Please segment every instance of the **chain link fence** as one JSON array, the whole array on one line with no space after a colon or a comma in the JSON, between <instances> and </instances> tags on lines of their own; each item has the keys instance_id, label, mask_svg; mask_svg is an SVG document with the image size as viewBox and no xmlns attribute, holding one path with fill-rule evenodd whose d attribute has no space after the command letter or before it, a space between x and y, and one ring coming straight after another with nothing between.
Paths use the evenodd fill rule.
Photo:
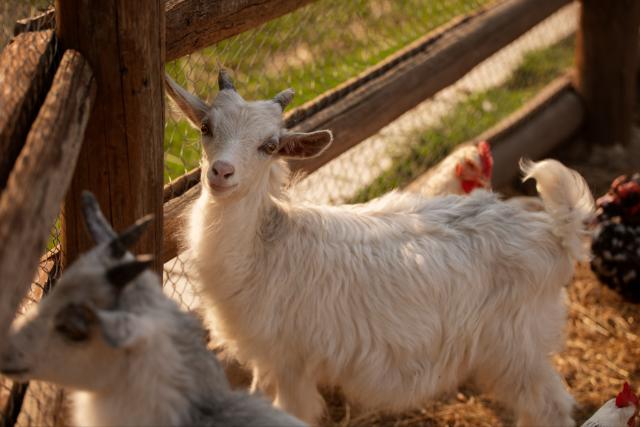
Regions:
<instances>
[{"instance_id":1,"label":"chain link fence","mask_svg":"<svg viewBox=\"0 0 640 427\"><path fill-rule=\"evenodd\" d=\"M231 71L239 92L248 100L270 98L285 87L293 87L297 95L289 108L295 108L354 78L426 34L451 21L500 2L493 0L317 0L291 13L219 43L168 63L166 69L179 83L205 100L212 100L217 91L217 71L222 65ZM377 133L322 167L298 183L294 189L295 196L321 203L364 202L397 187L405 186L449 153L456 145L474 138L526 103L542 88L572 65L577 6L570 4L482 63L453 85L409 111ZM0 378L0 426L64 425L66 418L63 390L42 383L14 384L5 378ZM199 134L175 110L167 108L165 133L165 182L169 183L200 164ZM53 229L37 275L18 315L45 295L61 272L59 222ZM187 254L182 254L165 264L164 290L185 308L196 309L200 301L195 293ZM16 21L41 14L52 7L52 0L4 0L0 6L0 49L4 49L13 37ZM38 30L39 23L29 29Z\"/></svg>"}]
</instances>

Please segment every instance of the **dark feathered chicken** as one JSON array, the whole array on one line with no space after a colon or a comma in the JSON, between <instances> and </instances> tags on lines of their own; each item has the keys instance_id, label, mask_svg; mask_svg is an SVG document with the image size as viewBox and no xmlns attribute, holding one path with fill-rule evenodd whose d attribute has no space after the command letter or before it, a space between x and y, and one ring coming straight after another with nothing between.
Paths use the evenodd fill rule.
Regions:
<instances>
[{"instance_id":1,"label":"dark feathered chicken","mask_svg":"<svg viewBox=\"0 0 640 427\"><path fill-rule=\"evenodd\" d=\"M640 174L636 174L632 177L622 176L614 180L608 193L597 200L598 212L597 220L598 224L592 244L593 258L591 264L591 268L601 281L611 288L619 292L624 298L634 302L640 302Z\"/></svg>"}]
</instances>

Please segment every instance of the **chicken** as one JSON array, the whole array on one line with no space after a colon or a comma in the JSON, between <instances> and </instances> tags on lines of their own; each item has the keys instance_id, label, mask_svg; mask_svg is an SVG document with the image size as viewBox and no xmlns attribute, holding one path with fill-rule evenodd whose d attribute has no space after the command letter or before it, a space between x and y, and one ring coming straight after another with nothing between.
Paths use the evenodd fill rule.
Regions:
<instances>
[{"instance_id":1,"label":"chicken","mask_svg":"<svg viewBox=\"0 0 640 427\"><path fill-rule=\"evenodd\" d=\"M636 427L636 423L638 414L639 403L638 398L632 391L629 385L625 382L622 391L618 394L616 398L608 401L590 418L581 427Z\"/></svg>"},{"instance_id":2,"label":"chicken","mask_svg":"<svg viewBox=\"0 0 640 427\"><path fill-rule=\"evenodd\" d=\"M608 192L597 200L597 225L592 244L593 257L591 263L591 268L601 282L620 293L622 297L632 302L640 302L640 174L635 174L630 178L624 175L614 180Z\"/></svg>"},{"instance_id":3,"label":"chicken","mask_svg":"<svg viewBox=\"0 0 640 427\"><path fill-rule=\"evenodd\" d=\"M430 197L451 194L456 194L460 195L467 194L477 188L490 189L493 166L493 160L488 141L482 141L476 144L463 145L448 156L426 174L419 178L406 189L426 197Z\"/></svg>"}]
</instances>

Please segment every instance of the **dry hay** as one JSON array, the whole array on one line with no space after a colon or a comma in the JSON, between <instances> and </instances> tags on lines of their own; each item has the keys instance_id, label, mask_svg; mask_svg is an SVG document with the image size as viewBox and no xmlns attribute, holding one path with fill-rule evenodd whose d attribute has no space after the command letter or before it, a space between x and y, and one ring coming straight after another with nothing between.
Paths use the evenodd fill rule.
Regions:
<instances>
[{"instance_id":1,"label":"dry hay","mask_svg":"<svg viewBox=\"0 0 640 427\"><path fill-rule=\"evenodd\" d=\"M554 364L565 380L578 405L575 412L575 419L580 423L592 415L595 410L619 391L624 381L628 381L635 387L640 386L640 306L623 302L617 294L602 286L591 272L587 264L580 264L574 282L568 287L569 303L569 317L565 350L553 358ZM359 413L349 405L336 393L328 393L330 419L325 421L326 426L356 427L373 426L397 427L430 426L505 426L514 425L512 415L488 396L478 394L470 387L464 387L455 395L439 400L420 409L399 414Z\"/></svg>"}]
</instances>

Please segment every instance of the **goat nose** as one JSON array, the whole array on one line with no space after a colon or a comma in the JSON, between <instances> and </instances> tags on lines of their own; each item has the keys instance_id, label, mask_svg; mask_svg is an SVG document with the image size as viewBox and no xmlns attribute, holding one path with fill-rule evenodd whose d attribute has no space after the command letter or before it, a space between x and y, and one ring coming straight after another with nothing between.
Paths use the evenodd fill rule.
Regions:
<instances>
[{"instance_id":1,"label":"goat nose","mask_svg":"<svg viewBox=\"0 0 640 427\"><path fill-rule=\"evenodd\" d=\"M234 175L235 170L234 166L227 162L218 160L214 162L212 166L213 175L222 177L225 179L227 179Z\"/></svg>"}]
</instances>

